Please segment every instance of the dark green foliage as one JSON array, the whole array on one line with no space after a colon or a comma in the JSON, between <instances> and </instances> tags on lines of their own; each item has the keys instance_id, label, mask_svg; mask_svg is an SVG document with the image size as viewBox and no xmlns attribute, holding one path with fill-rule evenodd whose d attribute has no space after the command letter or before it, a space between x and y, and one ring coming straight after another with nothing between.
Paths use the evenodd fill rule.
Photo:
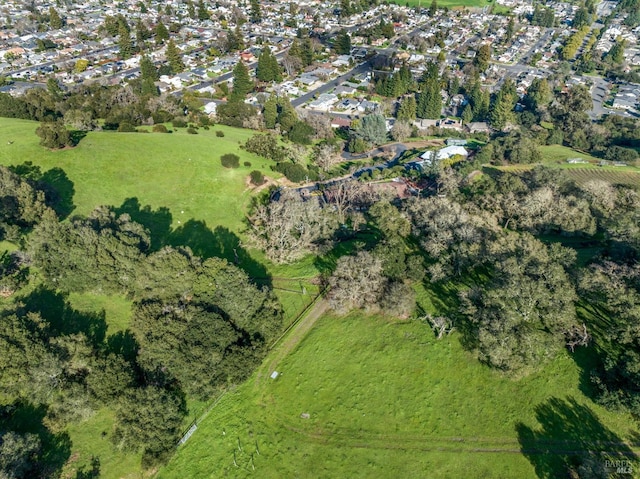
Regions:
<instances>
[{"instance_id":1,"label":"dark green foliage","mask_svg":"<svg viewBox=\"0 0 640 479\"><path fill-rule=\"evenodd\" d=\"M165 125L159 124L158 124L153 126L153 132L162 133L167 133L169 132Z\"/></svg>"},{"instance_id":2,"label":"dark green foliage","mask_svg":"<svg viewBox=\"0 0 640 479\"><path fill-rule=\"evenodd\" d=\"M251 10L250 14L252 22L257 23L261 22L262 19L262 15L259 0L251 0L250 3Z\"/></svg>"},{"instance_id":3,"label":"dark green foliage","mask_svg":"<svg viewBox=\"0 0 640 479\"><path fill-rule=\"evenodd\" d=\"M277 98L275 95L271 95L267 100L264 105L263 112L263 117L266 129L271 129L275 128L277 122L278 116L278 109Z\"/></svg>"},{"instance_id":4,"label":"dark green foliage","mask_svg":"<svg viewBox=\"0 0 640 479\"><path fill-rule=\"evenodd\" d=\"M287 135L287 138L294 143L303 145L307 145L311 144L311 138L315 131L310 125L303 121L297 121L293 126Z\"/></svg>"},{"instance_id":5,"label":"dark green foliage","mask_svg":"<svg viewBox=\"0 0 640 479\"><path fill-rule=\"evenodd\" d=\"M336 36L333 44L333 48L336 53L340 55L349 55L351 52L351 38L349 34L346 30L342 29Z\"/></svg>"},{"instance_id":6,"label":"dark green foliage","mask_svg":"<svg viewBox=\"0 0 640 479\"><path fill-rule=\"evenodd\" d=\"M71 135L62 122L44 122L36 129L36 133L40 138L40 144L46 148L55 149L64 148L68 146L72 146L72 142Z\"/></svg>"},{"instance_id":7,"label":"dark green foliage","mask_svg":"<svg viewBox=\"0 0 640 479\"><path fill-rule=\"evenodd\" d=\"M178 440L183 418L186 413L184 402L175 392L151 385L134 389L122 398L118 408L116 428L113 439L117 446L126 449L137 451L142 450L144 454L143 459L147 467L167 458L170 451Z\"/></svg>"},{"instance_id":8,"label":"dark green foliage","mask_svg":"<svg viewBox=\"0 0 640 479\"><path fill-rule=\"evenodd\" d=\"M58 223L54 215L45 215L43 221L34 231L30 239L34 256L47 280L57 284L59 288L68 291L83 291L97 289L108 291L123 291L131 288L144 253L149 248L149 236L139 224L132 222L127 215L117 216L106 208L101 208L94 211L89 218L62 224Z\"/></svg>"},{"instance_id":9,"label":"dark green foliage","mask_svg":"<svg viewBox=\"0 0 640 479\"><path fill-rule=\"evenodd\" d=\"M133 43L130 36L130 32L127 27L126 22L120 22L118 30L118 42L120 57L124 59L128 59L133 55L134 51Z\"/></svg>"},{"instance_id":10,"label":"dark green foliage","mask_svg":"<svg viewBox=\"0 0 640 479\"><path fill-rule=\"evenodd\" d=\"M216 134L216 137L223 137L225 136L224 131L217 130L215 134Z\"/></svg>"},{"instance_id":11,"label":"dark green foliage","mask_svg":"<svg viewBox=\"0 0 640 479\"><path fill-rule=\"evenodd\" d=\"M306 180L309 176L309 171L300 164L295 164L291 162L287 161L282 161L276 165L275 170L280 172L284 174L286 178L295 183L298 183Z\"/></svg>"},{"instance_id":12,"label":"dark green foliage","mask_svg":"<svg viewBox=\"0 0 640 479\"><path fill-rule=\"evenodd\" d=\"M249 138L243 147L248 151L277 162L285 160L287 156L287 150L284 146L280 145L276 136L272 134L257 134Z\"/></svg>"},{"instance_id":13,"label":"dark green foliage","mask_svg":"<svg viewBox=\"0 0 640 479\"><path fill-rule=\"evenodd\" d=\"M416 117L416 112L417 106L415 96L411 95L402 99L399 107L396 114L397 121L403 121L412 122Z\"/></svg>"},{"instance_id":14,"label":"dark green foliage","mask_svg":"<svg viewBox=\"0 0 640 479\"><path fill-rule=\"evenodd\" d=\"M186 131L189 134L198 134L198 133L197 129L191 126L189 126Z\"/></svg>"},{"instance_id":15,"label":"dark green foliage","mask_svg":"<svg viewBox=\"0 0 640 479\"><path fill-rule=\"evenodd\" d=\"M154 31L155 41L158 45L162 44L170 38L169 32L165 25L160 21L156 25Z\"/></svg>"},{"instance_id":16,"label":"dark green foliage","mask_svg":"<svg viewBox=\"0 0 640 479\"><path fill-rule=\"evenodd\" d=\"M230 98L230 100L225 104L218 105L216 113L218 122L225 125L237 127L243 127L246 120L247 120L253 117L257 114L256 110L253 106L248 104L243 101Z\"/></svg>"},{"instance_id":17,"label":"dark green foliage","mask_svg":"<svg viewBox=\"0 0 640 479\"><path fill-rule=\"evenodd\" d=\"M239 156L231 153L220 156L222 165L226 168L238 168L239 166L239 160L240 160Z\"/></svg>"},{"instance_id":18,"label":"dark green foliage","mask_svg":"<svg viewBox=\"0 0 640 479\"><path fill-rule=\"evenodd\" d=\"M257 186L263 185L262 184L266 181L262 172L258 170L254 170L250 173L251 183L253 184Z\"/></svg>"},{"instance_id":19,"label":"dark green foliage","mask_svg":"<svg viewBox=\"0 0 640 479\"><path fill-rule=\"evenodd\" d=\"M185 68L181 55L172 39L167 44L166 50L165 54L172 73L181 73Z\"/></svg>"},{"instance_id":20,"label":"dark green foliage","mask_svg":"<svg viewBox=\"0 0 640 479\"><path fill-rule=\"evenodd\" d=\"M247 161L244 161L243 164L243 166L247 167L251 167L252 166L251 162Z\"/></svg>"},{"instance_id":21,"label":"dark green foliage","mask_svg":"<svg viewBox=\"0 0 640 479\"><path fill-rule=\"evenodd\" d=\"M631 163L635 162L638 158L638 152L635 150L630 148L626 148L614 145L606 149L605 158L609 160L618 162Z\"/></svg>"},{"instance_id":22,"label":"dark green foliage","mask_svg":"<svg viewBox=\"0 0 640 479\"><path fill-rule=\"evenodd\" d=\"M256 78L261 81L266 82L278 82L282 81L282 72L275 56L269 47L265 46L262 50L258 58L258 63L256 69ZM235 89L235 82L234 84L234 91Z\"/></svg>"},{"instance_id":23,"label":"dark green foliage","mask_svg":"<svg viewBox=\"0 0 640 479\"><path fill-rule=\"evenodd\" d=\"M117 130L119 132L136 132L136 127L127 121L123 121L119 123Z\"/></svg>"},{"instance_id":24,"label":"dark green foliage","mask_svg":"<svg viewBox=\"0 0 640 479\"><path fill-rule=\"evenodd\" d=\"M442 101L439 74L439 69L436 63L430 62L427 66L421 82L422 87L418 97L417 109L416 113L418 118L438 119L441 115L442 105Z\"/></svg>"},{"instance_id":25,"label":"dark green foliage","mask_svg":"<svg viewBox=\"0 0 640 479\"><path fill-rule=\"evenodd\" d=\"M254 87L253 82L250 77L248 67L241 61L239 61L234 68L233 73L233 88L230 97L230 102L234 101L237 102L244 102L246 95L252 91Z\"/></svg>"},{"instance_id":26,"label":"dark green foliage","mask_svg":"<svg viewBox=\"0 0 640 479\"><path fill-rule=\"evenodd\" d=\"M579 29L584 26L589 26L591 23L591 17L587 9L583 6L576 11L572 24L572 28Z\"/></svg>"},{"instance_id":27,"label":"dark green foliage","mask_svg":"<svg viewBox=\"0 0 640 479\"><path fill-rule=\"evenodd\" d=\"M540 4L536 4L534 11L531 18L531 23L534 25L550 28L554 26L555 22L555 17L554 12L552 8L541 7Z\"/></svg>"}]
</instances>

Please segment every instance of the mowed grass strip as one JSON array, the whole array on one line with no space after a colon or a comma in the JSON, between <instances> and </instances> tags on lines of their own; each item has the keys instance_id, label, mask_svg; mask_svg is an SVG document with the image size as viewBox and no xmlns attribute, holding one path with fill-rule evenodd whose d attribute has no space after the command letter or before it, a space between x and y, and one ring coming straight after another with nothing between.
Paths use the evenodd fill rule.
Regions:
<instances>
[{"instance_id":1,"label":"mowed grass strip","mask_svg":"<svg viewBox=\"0 0 640 479\"><path fill-rule=\"evenodd\" d=\"M270 477L388 477L473 478L536 477L535 468L522 452L518 429L537 431L546 424L539 424L535 409L554 397L571 404L571 398L593 411L593 419L625 440L631 436L633 421L627 416L613 414L596 405L580 391L581 371L568 354L563 354L539 373L517 381L502 377L482 365L469 353L463 350L456 334L439 341L435 340L428 326L417 322L401 322L355 313L345 317L327 316L320 320L299 347L278 365L279 378L262 381L252 379L222 399L186 444L160 473L159 478ZM563 431L557 431L557 436L548 438L563 447ZM580 431L581 424L567 424L568 428Z\"/></svg>"},{"instance_id":2,"label":"mowed grass strip","mask_svg":"<svg viewBox=\"0 0 640 479\"><path fill-rule=\"evenodd\" d=\"M0 164L15 165L30 161L45 171L55 167L62 168L73 184L75 209L72 214L86 215L99 205L121 206L126 198L137 198L141 206L149 205L153 211L163 207L169 208L174 228L190 219L204 221L208 227L223 226L236 233L243 229L242 222L252 190L245 184L250 171L257 168L269 177L280 176L269 169L269 162L239 148L251 135L253 131L213 125L209 131L200 129L198 135L191 135L181 128L170 134L148 133L89 132L75 148L56 151L44 149L35 133L38 123L27 121L0 118ZM220 164L220 155L234 153L240 157L240 168L227 170ZM215 135L215 131L223 131L225 136L220 138ZM250 162L252 166L244 166L244 162Z\"/></svg>"}]
</instances>

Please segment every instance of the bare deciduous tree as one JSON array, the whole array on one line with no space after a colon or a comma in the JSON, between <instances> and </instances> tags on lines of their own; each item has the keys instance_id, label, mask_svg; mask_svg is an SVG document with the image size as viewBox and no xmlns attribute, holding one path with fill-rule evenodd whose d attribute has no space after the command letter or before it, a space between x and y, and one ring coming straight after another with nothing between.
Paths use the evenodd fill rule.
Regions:
<instances>
[{"instance_id":1,"label":"bare deciduous tree","mask_svg":"<svg viewBox=\"0 0 640 479\"><path fill-rule=\"evenodd\" d=\"M314 148L314 161L323 171L327 171L331 169L335 164L339 163L341 159L338 153L337 148L332 145L324 143L326 144L321 144Z\"/></svg>"},{"instance_id":2,"label":"bare deciduous tree","mask_svg":"<svg viewBox=\"0 0 640 479\"><path fill-rule=\"evenodd\" d=\"M331 307L340 313L345 313L352 309L364 308L370 310L377 308L379 299L385 285L386 280L382 274L382 264L380 259L376 258L368 252L362 251L354 256L345 256L339 259L336 269L329 281L331 289L328 297Z\"/></svg>"},{"instance_id":3,"label":"bare deciduous tree","mask_svg":"<svg viewBox=\"0 0 640 479\"><path fill-rule=\"evenodd\" d=\"M267 257L276 262L283 263L294 261L316 250L320 243L327 240L331 237L337 226L334 215L327 208L323 209L317 197L304 199L295 191L284 190L279 201L273 201L266 205L259 205L249 218L252 238L256 244L264 250Z\"/></svg>"}]
</instances>

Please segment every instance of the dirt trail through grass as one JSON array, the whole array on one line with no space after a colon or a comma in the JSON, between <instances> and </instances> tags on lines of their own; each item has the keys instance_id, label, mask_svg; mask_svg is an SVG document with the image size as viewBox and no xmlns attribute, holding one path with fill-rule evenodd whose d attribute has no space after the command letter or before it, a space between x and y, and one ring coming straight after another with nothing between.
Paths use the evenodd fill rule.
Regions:
<instances>
[{"instance_id":1,"label":"dirt trail through grass","mask_svg":"<svg viewBox=\"0 0 640 479\"><path fill-rule=\"evenodd\" d=\"M276 369L279 363L297 347L319 319L325 314L328 309L328 301L323 297L319 297L306 313L304 313L300 320L296 322L280 343L272 350L266 360L260 368L256 376L256 386L266 379Z\"/></svg>"}]
</instances>

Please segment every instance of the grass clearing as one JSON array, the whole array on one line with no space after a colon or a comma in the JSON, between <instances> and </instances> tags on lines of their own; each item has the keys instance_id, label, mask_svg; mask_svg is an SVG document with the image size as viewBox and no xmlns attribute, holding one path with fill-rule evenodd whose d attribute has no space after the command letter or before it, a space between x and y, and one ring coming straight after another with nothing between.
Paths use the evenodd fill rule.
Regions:
<instances>
[{"instance_id":1,"label":"grass clearing","mask_svg":"<svg viewBox=\"0 0 640 479\"><path fill-rule=\"evenodd\" d=\"M92 313L104 311L107 328L106 335L111 335L116 333L125 331L130 325L132 310L131 312L132 302L123 295L105 295L89 293L71 293L68 298L70 303L73 308L81 312L87 312Z\"/></svg>"},{"instance_id":2,"label":"grass clearing","mask_svg":"<svg viewBox=\"0 0 640 479\"><path fill-rule=\"evenodd\" d=\"M528 431L536 435L542 427L549 431L553 421L545 413L551 409L559 415L571 410L587 417L590 425L605 432L614 431L623 440L631 439L633 423L629 417L610 413L592 402L580 391L581 370L567 354L563 354L539 373L517 381L501 377L482 365L461 347L456 334L439 341L435 340L429 328L418 322L401 322L355 313L345 317L325 316L296 350L277 366L280 376L275 380L256 381L259 370L252 379L224 397L201 424L191 439L159 474L160 478L255 477L425 477L439 478L462 477L473 478L536 477L534 466L520 451L523 446L531 447ZM551 437L562 441L566 430ZM567 428L581 428L582 424L567 424Z\"/></svg>"},{"instance_id":3,"label":"grass clearing","mask_svg":"<svg viewBox=\"0 0 640 479\"><path fill-rule=\"evenodd\" d=\"M238 234L243 228L242 220L253 189L247 187L246 180L251 170L258 169L271 178L282 176L269 169L270 162L239 148L254 132L217 125L207 131L200 128L198 136L187 134L184 129L178 129L172 134L150 133L89 132L75 148L51 152L41 147L35 132L36 122L0 118L0 132L14 143L0 142L0 164L17 165L30 160L45 171L55 167L62 168L73 185L75 209L72 214L86 215L99 205L121 206L127 199L136 198L140 207L149 206L146 216L162 225L150 225L150 229L168 224L174 228L179 228L188 220L200 221L210 229L220 225ZM227 170L220 164L220 155L232 152L240 157L240 168ZM220 138L214 134L219 130L226 135ZM251 167L243 166L245 161L251 162Z\"/></svg>"},{"instance_id":4,"label":"grass clearing","mask_svg":"<svg viewBox=\"0 0 640 479\"><path fill-rule=\"evenodd\" d=\"M92 417L85 421L69 425L67 431L72 440L73 447L71 456L67 462L61 477L94 477L92 476L82 476L76 472L90 469L92 457L98 457L100 466L100 477L126 479L137 479L145 477L140 465L142 455L117 450L111 441L112 431L115 419L113 412L107 409L103 409L96 412Z\"/></svg>"}]
</instances>

